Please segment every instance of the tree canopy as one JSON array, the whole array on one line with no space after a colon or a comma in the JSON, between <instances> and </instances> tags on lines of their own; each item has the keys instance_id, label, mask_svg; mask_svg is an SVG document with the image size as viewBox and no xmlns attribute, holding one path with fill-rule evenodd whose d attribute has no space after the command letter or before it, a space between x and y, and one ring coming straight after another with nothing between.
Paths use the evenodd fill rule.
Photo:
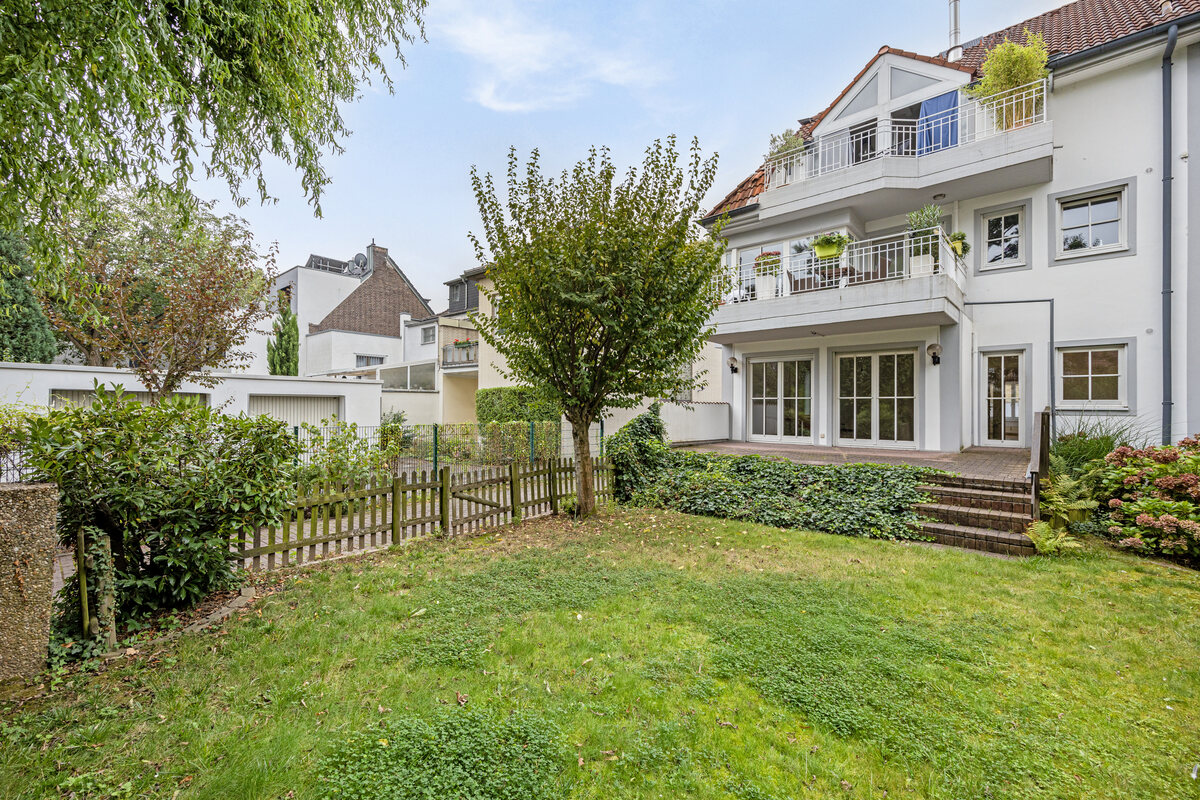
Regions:
<instances>
[{"instance_id":1,"label":"tree canopy","mask_svg":"<svg viewBox=\"0 0 1200 800\"><path fill-rule=\"evenodd\" d=\"M24 242L9 233L0 231L0 361L35 363L49 363L57 353L58 348L53 331L29 285L32 268L27 256Z\"/></svg>"},{"instance_id":2,"label":"tree canopy","mask_svg":"<svg viewBox=\"0 0 1200 800\"><path fill-rule=\"evenodd\" d=\"M594 508L588 429L606 408L633 407L647 398L666 397L703 384L703 374L689 371L711 330L708 323L718 296L723 244L717 235L707 238L697 224L701 201L715 177L717 155L704 158L694 139L684 169L674 136L648 146L640 168L632 167L621 177L607 149L595 150L556 179L542 176L539 152L534 150L523 170L515 150L509 150L506 200L500 201L491 175L470 174L483 224L483 239L471 234L479 261L487 267L491 286L483 288L496 313L473 318L482 335L506 361L502 372L562 410L573 429L581 514Z\"/></svg>"},{"instance_id":3,"label":"tree canopy","mask_svg":"<svg viewBox=\"0 0 1200 800\"><path fill-rule=\"evenodd\" d=\"M244 201L243 182L251 179L261 200L270 198L261 167L266 153L298 168L304 190L319 212L321 191L330 180L322 163L323 154L340 152L340 140L349 134L340 106L359 97L361 83L377 78L392 89L384 59L392 54L403 64L402 46L423 35L424 0L314 0L296 3L229 0L11 0L0 13L0 225L27 236L40 252L61 210L85 206L116 184L138 185L183 196L199 165L202 174L227 181L236 200Z\"/></svg>"}]
</instances>

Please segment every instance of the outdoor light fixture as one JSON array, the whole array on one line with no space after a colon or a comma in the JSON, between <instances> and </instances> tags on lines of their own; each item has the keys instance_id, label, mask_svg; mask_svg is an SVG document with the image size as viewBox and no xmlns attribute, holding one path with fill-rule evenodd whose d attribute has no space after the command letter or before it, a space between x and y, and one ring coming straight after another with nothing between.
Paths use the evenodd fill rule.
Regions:
<instances>
[{"instance_id":1,"label":"outdoor light fixture","mask_svg":"<svg viewBox=\"0 0 1200 800\"><path fill-rule=\"evenodd\" d=\"M738 367L738 362L737 358L731 356L727 361L729 368L731 374L737 374L739 370Z\"/></svg>"},{"instance_id":2,"label":"outdoor light fixture","mask_svg":"<svg viewBox=\"0 0 1200 800\"><path fill-rule=\"evenodd\" d=\"M941 363L941 358L942 348L940 344L933 343L927 346L927 354L930 356L932 364L937 365Z\"/></svg>"}]
</instances>

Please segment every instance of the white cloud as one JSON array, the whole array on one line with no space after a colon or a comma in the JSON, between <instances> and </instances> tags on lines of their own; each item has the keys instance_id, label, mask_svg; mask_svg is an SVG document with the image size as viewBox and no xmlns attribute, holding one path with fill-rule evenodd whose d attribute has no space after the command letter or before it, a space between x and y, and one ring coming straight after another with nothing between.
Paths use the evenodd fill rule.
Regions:
<instances>
[{"instance_id":1,"label":"white cloud","mask_svg":"<svg viewBox=\"0 0 1200 800\"><path fill-rule=\"evenodd\" d=\"M481 0L451 0L430 8L430 43L443 42L472 61L474 72L470 98L484 107L498 112L526 112L571 105L603 85L640 89L659 81L659 69L625 45L613 49L552 25L530 12L530 3L518 8L510 3Z\"/></svg>"}]
</instances>

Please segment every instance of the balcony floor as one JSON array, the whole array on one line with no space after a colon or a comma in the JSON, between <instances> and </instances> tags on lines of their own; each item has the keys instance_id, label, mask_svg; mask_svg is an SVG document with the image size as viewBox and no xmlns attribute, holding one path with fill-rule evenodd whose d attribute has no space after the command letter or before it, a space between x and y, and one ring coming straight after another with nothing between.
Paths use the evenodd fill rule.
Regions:
<instances>
[{"instance_id":1,"label":"balcony floor","mask_svg":"<svg viewBox=\"0 0 1200 800\"><path fill-rule=\"evenodd\" d=\"M786 459L806 464L868 463L912 465L935 468L974 478L982 478L1022 482L1026 480L1030 454L1029 449L972 447L960 452L924 451L907 451L877 448L834 447L731 441L683 447L679 449L744 455L753 454Z\"/></svg>"}]
</instances>

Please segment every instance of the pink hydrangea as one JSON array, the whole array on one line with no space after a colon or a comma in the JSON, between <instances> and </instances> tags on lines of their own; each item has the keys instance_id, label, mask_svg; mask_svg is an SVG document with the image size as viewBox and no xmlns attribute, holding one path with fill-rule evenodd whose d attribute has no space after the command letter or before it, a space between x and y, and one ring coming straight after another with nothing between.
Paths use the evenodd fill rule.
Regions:
<instances>
[{"instance_id":1,"label":"pink hydrangea","mask_svg":"<svg viewBox=\"0 0 1200 800\"><path fill-rule=\"evenodd\" d=\"M1114 497L1109 500L1108 504L1110 508L1120 508L1123 504L1123 500Z\"/></svg>"},{"instance_id":2,"label":"pink hydrangea","mask_svg":"<svg viewBox=\"0 0 1200 800\"><path fill-rule=\"evenodd\" d=\"M1145 541L1138 537L1129 537L1118 542L1119 546L1135 549L1144 549L1146 545Z\"/></svg>"},{"instance_id":3,"label":"pink hydrangea","mask_svg":"<svg viewBox=\"0 0 1200 800\"><path fill-rule=\"evenodd\" d=\"M1138 526L1145 527L1155 527L1156 520L1153 516L1147 513L1142 513L1137 515L1135 522Z\"/></svg>"}]
</instances>

